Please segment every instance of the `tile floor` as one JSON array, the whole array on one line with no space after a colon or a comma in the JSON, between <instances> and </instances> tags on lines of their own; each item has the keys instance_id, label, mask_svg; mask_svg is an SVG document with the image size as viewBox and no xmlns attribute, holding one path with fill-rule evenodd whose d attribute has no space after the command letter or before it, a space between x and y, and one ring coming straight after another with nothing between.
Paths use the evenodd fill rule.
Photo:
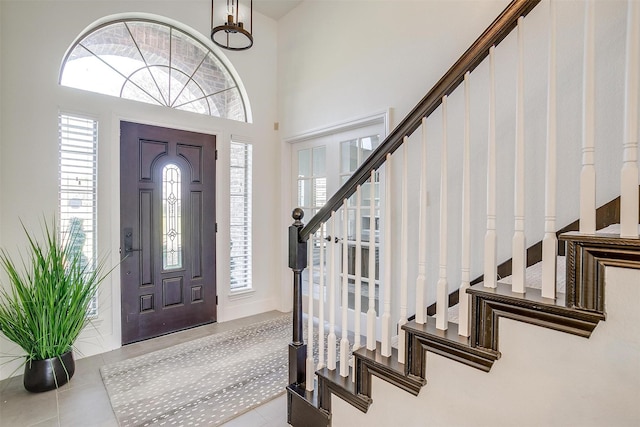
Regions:
<instances>
[{"instance_id":1,"label":"tile floor","mask_svg":"<svg viewBox=\"0 0 640 427\"><path fill-rule=\"evenodd\" d=\"M27 392L22 385L22 376L14 377L0 382L0 427L26 427L30 426L47 427L53 426L64 427L109 427L118 425L100 376L99 369L102 365L126 359L212 334L237 328L256 322L276 317L283 313L273 311L258 315L218 324L212 324L125 346L119 349L97 355L76 360L76 371L71 381L57 390L35 394ZM286 420L286 394L224 424L225 427L288 427Z\"/></svg>"}]
</instances>

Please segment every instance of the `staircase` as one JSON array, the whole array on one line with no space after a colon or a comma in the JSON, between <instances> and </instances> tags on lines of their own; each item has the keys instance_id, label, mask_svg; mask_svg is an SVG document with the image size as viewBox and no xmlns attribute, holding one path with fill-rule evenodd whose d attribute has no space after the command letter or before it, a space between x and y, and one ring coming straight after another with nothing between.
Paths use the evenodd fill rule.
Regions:
<instances>
[{"instance_id":1,"label":"staircase","mask_svg":"<svg viewBox=\"0 0 640 427\"><path fill-rule=\"evenodd\" d=\"M509 319L587 339L607 316L605 268L640 269L638 158L638 90L640 31L640 5L630 0L628 9L624 141L621 145L621 196L611 210L596 210L594 115L596 78L593 64L595 29L595 2L586 1L584 14L583 126L579 188L572 188L565 182L559 188L558 181L567 175L557 169L557 132L556 3L549 4L549 77L547 87L547 132L542 164L529 165L537 159L527 157L523 128L525 107L523 19L539 5L538 0L514 0L473 44L315 216L305 226L301 209L295 209L289 233L289 265L293 272L294 306L293 340L289 347L288 422L294 426L332 426L332 395L366 414L373 404L373 386L379 379L413 396L420 395L428 379L428 360L433 354L489 374L501 357L500 328ZM497 162L502 141L496 137L496 111L495 50L506 39L516 46L515 143L513 166L512 212L504 214L499 203ZM486 164L481 166L486 184L486 207L481 213L471 205L472 196L471 147L469 111L470 75L478 67L488 74L488 130ZM376 275L370 257L368 275L362 275L362 212L368 211L371 219L380 209L382 242L379 309L376 313L371 294L368 308L360 316L361 287ZM326 325L323 304L320 315L314 315L313 290L307 305L308 343L304 343L303 270L320 270L320 294L339 303L331 307ZM464 126L463 149L453 170L449 152L457 150L447 138L449 124L448 99L460 101L464 110L458 126ZM537 245L527 246L527 199L544 199L544 230ZM556 201L567 192L579 193L579 223L562 228L556 226ZM506 245L498 218L512 219L511 256L499 265L498 247ZM544 184L539 197L525 185L527 169L545 169ZM527 288L526 267L542 261L542 289ZM557 253L566 254L566 286L562 294L556 288ZM428 135L436 118L442 122L438 147L440 156L426 155L433 144ZM458 177L461 190L460 213L452 214L449 200ZM355 278L340 272L336 261L342 259L342 272L349 271L348 245L355 247ZM438 203L428 202L434 166L439 173ZM486 222L483 244L473 243L471 225ZM384 191L379 207L375 206L373 188L384 171ZM453 217L460 217L460 243L454 242L448 221ZM459 300L459 322L448 322L449 305ZM356 309L351 311L347 306L350 279L354 282ZM418 171L412 172L409 151L419 146ZM420 175L418 194L409 194L409 177ZM427 259L437 259L437 274L427 274ZM410 274L409 259L417 254L417 274ZM462 256L454 262L449 259L451 243ZM371 191L368 205L360 203L366 184ZM452 292L450 281L452 267L460 285ZM322 349L319 361L312 358L316 343ZM412 200L417 200L417 215L407 207ZM341 329L336 326L336 310L341 311ZM318 258L322 260L327 251L327 264L315 265ZM511 284L502 283L501 276L511 275ZM429 425L427 413L424 422L417 421L412 425ZM377 426L376 419L366 418L366 423ZM602 228L619 221L619 228ZM334 240L343 254L334 253ZM435 300L435 315L428 307ZM410 239L409 229L419 237Z\"/></svg>"}]
</instances>

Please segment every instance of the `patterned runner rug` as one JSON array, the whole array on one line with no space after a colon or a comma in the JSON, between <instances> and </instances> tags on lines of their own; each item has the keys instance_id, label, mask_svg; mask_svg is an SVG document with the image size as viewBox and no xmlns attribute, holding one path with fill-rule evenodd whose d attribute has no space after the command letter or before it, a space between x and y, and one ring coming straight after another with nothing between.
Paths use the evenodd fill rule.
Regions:
<instances>
[{"instance_id":1,"label":"patterned runner rug","mask_svg":"<svg viewBox=\"0 0 640 427\"><path fill-rule=\"evenodd\" d=\"M186 425L214 426L230 420L284 393L288 378L287 346L291 339L291 315L287 314L280 317L235 330L224 332L102 367L100 371L114 411L121 426Z\"/></svg>"}]
</instances>

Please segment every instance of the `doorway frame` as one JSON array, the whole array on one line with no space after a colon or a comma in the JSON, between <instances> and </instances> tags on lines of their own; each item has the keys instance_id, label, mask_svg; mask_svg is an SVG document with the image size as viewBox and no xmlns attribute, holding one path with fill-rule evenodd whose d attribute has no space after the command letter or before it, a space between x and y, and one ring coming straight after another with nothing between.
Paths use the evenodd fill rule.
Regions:
<instances>
[{"instance_id":1,"label":"doorway frame","mask_svg":"<svg viewBox=\"0 0 640 427\"><path fill-rule=\"evenodd\" d=\"M120 211L121 207L120 192L120 127L122 121L161 127L167 127L177 130L201 133L216 136L216 150L220 152L221 147L228 147L232 132L223 130L219 127L186 126L178 120L158 121L131 114L122 114L113 112L111 116L109 162L113 167L109 184L110 192L104 199L109 200L111 205L109 211L110 219L108 227L109 239L109 246L112 252L111 257L119 262L111 274L113 278L110 299L113 338L118 344L117 348L122 347L121 290L121 269L119 261L122 257L119 251L121 244L121 234ZM216 168L216 186L215 190L216 206L216 220L218 224L228 216L220 217L220 213L229 207L229 203L222 203L228 195L228 191L220 191L228 180L220 179L225 176L222 170L228 170L228 162L223 163L224 156L220 156ZM228 254L224 252L221 242L223 236L219 232L216 237L216 283L224 283L224 273L220 267L228 258ZM223 321L222 298L218 298L216 322ZM98 187L98 203L100 203L100 181ZM219 285L216 290L219 296L221 292Z\"/></svg>"},{"instance_id":2,"label":"doorway frame","mask_svg":"<svg viewBox=\"0 0 640 427\"><path fill-rule=\"evenodd\" d=\"M295 145L321 138L356 130L375 125L381 125L384 130L383 141L389 133L391 125L390 120L392 116L392 108L387 109L323 127L314 129L283 140L289 150L288 162L287 187L287 199L290 205L297 205L297 200L295 196L296 190L294 179L296 172L293 167L296 153ZM303 312L308 313L308 298L306 294L303 297ZM379 276L381 281L384 276L384 265L379 265ZM378 326L376 331L380 332L380 321L381 313L377 312L377 319ZM379 246L382 249L384 245L382 229L381 232ZM318 310L317 301L314 301L314 312L317 317ZM349 322L349 329L353 330L353 324L351 320ZM336 322L339 324L340 315L336 314ZM291 294L285 290L283 293L286 297ZM307 218L302 221L306 222L310 219ZM292 209L298 206L291 206ZM349 312L354 311L349 308ZM361 313L361 317L366 316ZM290 270L287 271L290 276ZM330 197L331 193L326 196ZM290 277L286 275L282 277ZM291 300L292 296L288 298Z\"/></svg>"}]
</instances>

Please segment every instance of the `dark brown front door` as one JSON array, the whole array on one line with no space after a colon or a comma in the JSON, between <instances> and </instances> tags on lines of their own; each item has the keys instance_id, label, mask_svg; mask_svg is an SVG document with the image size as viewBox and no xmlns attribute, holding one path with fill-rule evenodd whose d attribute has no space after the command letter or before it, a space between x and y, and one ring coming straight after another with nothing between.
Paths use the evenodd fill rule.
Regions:
<instances>
[{"instance_id":1,"label":"dark brown front door","mask_svg":"<svg viewBox=\"0 0 640 427\"><path fill-rule=\"evenodd\" d=\"M120 165L121 229L121 263L122 343L125 344L216 321L215 192L215 136L121 121Z\"/></svg>"}]
</instances>

